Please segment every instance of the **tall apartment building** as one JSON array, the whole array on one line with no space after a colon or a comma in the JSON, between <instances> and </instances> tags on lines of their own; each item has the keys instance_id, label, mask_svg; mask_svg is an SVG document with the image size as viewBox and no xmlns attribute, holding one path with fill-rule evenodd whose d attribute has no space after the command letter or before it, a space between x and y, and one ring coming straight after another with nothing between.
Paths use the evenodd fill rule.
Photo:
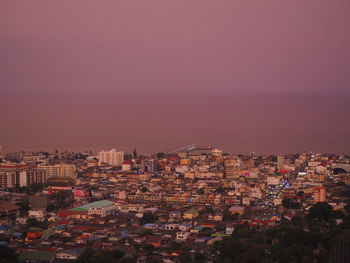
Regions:
<instances>
[{"instance_id":1,"label":"tall apartment building","mask_svg":"<svg viewBox=\"0 0 350 263\"><path fill-rule=\"evenodd\" d=\"M280 170L284 168L285 160L283 156L277 156L277 169Z\"/></svg>"},{"instance_id":2,"label":"tall apartment building","mask_svg":"<svg viewBox=\"0 0 350 263\"><path fill-rule=\"evenodd\" d=\"M223 155L222 150L217 149L213 149L215 150L212 150L211 154L216 157L222 157L222 153Z\"/></svg>"},{"instance_id":3,"label":"tall apartment building","mask_svg":"<svg viewBox=\"0 0 350 263\"><path fill-rule=\"evenodd\" d=\"M326 200L326 188L323 186L318 186L320 187L315 187L313 190L313 195L314 201L315 203L320 202L325 202Z\"/></svg>"},{"instance_id":4,"label":"tall apartment building","mask_svg":"<svg viewBox=\"0 0 350 263\"><path fill-rule=\"evenodd\" d=\"M239 177L239 173L238 172L241 168L242 167L242 163L240 159L233 159L229 160L225 160L224 164L225 168L225 172L226 178L237 178Z\"/></svg>"},{"instance_id":5,"label":"tall apartment building","mask_svg":"<svg viewBox=\"0 0 350 263\"><path fill-rule=\"evenodd\" d=\"M29 167L25 167L21 165L8 165L6 166L0 166L0 188L7 188L24 187L29 186L34 184L45 183L47 182L47 177L44 171L37 169Z\"/></svg>"},{"instance_id":6,"label":"tall apartment building","mask_svg":"<svg viewBox=\"0 0 350 263\"><path fill-rule=\"evenodd\" d=\"M158 161L154 159L145 159L147 160L143 160L141 166L142 166L141 169L142 167L142 172L150 172L152 173L157 171L159 166Z\"/></svg>"},{"instance_id":7,"label":"tall apartment building","mask_svg":"<svg viewBox=\"0 0 350 263\"><path fill-rule=\"evenodd\" d=\"M61 164L60 166L60 170L59 172L60 176L74 177L76 173L76 166L71 164Z\"/></svg>"},{"instance_id":8,"label":"tall apartment building","mask_svg":"<svg viewBox=\"0 0 350 263\"><path fill-rule=\"evenodd\" d=\"M25 186L25 174L22 172L26 170L25 169L29 168L28 166L19 164L11 163L7 163L5 164L1 164L0 167L0 188L13 188L17 186ZM20 185L20 181L22 181L22 185Z\"/></svg>"},{"instance_id":9,"label":"tall apartment building","mask_svg":"<svg viewBox=\"0 0 350 263\"><path fill-rule=\"evenodd\" d=\"M75 165L69 164L65 164L47 165L43 165L39 164L38 167L38 169L45 171L46 176L49 178L55 176L61 176L74 177L75 175L76 169Z\"/></svg>"},{"instance_id":10,"label":"tall apartment building","mask_svg":"<svg viewBox=\"0 0 350 263\"><path fill-rule=\"evenodd\" d=\"M5 155L3 153L3 149L1 145L0 147L0 159L4 157L3 155Z\"/></svg>"},{"instance_id":11,"label":"tall apartment building","mask_svg":"<svg viewBox=\"0 0 350 263\"><path fill-rule=\"evenodd\" d=\"M19 175L17 171L0 171L0 188L12 188L16 186L17 179Z\"/></svg>"},{"instance_id":12,"label":"tall apartment building","mask_svg":"<svg viewBox=\"0 0 350 263\"><path fill-rule=\"evenodd\" d=\"M98 153L99 161L99 165L107 164L113 166L121 166L124 161L124 153L121 151L116 151L116 149L112 149L109 151L101 151Z\"/></svg>"},{"instance_id":13,"label":"tall apartment building","mask_svg":"<svg viewBox=\"0 0 350 263\"><path fill-rule=\"evenodd\" d=\"M47 182L48 178L48 177L45 172L45 171L37 169L29 169L25 171L26 173L26 184L28 185L39 184L43 184Z\"/></svg>"},{"instance_id":14,"label":"tall apartment building","mask_svg":"<svg viewBox=\"0 0 350 263\"><path fill-rule=\"evenodd\" d=\"M59 165L45 165L39 164L38 167L39 170L45 171L45 172L48 177L49 178L55 176L59 176L60 172L60 170Z\"/></svg>"}]
</instances>

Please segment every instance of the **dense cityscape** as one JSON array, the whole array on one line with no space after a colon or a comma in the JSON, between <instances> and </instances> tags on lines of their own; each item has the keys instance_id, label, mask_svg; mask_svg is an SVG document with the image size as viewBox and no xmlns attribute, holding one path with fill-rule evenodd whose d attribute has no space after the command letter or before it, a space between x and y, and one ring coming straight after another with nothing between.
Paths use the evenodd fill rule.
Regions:
<instances>
[{"instance_id":1,"label":"dense cityscape","mask_svg":"<svg viewBox=\"0 0 350 263\"><path fill-rule=\"evenodd\" d=\"M95 153L88 151L77 153L65 151L43 152L24 151L5 154L2 148L0 154L0 228L1 262L125 262L146 263L225 262L348 262L350 246L350 155L343 155L310 153L260 156L253 153L242 155L232 155L209 146L189 145L167 153L161 152L148 156L139 155L136 149L131 153L111 149Z\"/></svg>"},{"instance_id":2,"label":"dense cityscape","mask_svg":"<svg viewBox=\"0 0 350 263\"><path fill-rule=\"evenodd\" d=\"M130 0L122 1L62 0L58 1L36 0L0 0L0 263L350 263L350 47L350 1L339 0L249 1Z\"/></svg>"}]
</instances>

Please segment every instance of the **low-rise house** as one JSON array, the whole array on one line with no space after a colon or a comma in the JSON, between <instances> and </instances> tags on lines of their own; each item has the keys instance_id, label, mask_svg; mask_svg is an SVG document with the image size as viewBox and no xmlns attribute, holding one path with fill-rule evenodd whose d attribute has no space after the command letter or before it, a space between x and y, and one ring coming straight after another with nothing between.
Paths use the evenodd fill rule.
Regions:
<instances>
[{"instance_id":1,"label":"low-rise house","mask_svg":"<svg viewBox=\"0 0 350 263\"><path fill-rule=\"evenodd\" d=\"M27 242L28 241L36 239L39 239L42 235L43 233L41 228L32 227L28 230L26 238Z\"/></svg>"},{"instance_id":2,"label":"low-rise house","mask_svg":"<svg viewBox=\"0 0 350 263\"><path fill-rule=\"evenodd\" d=\"M77 249L73 250L63 250L56 253L56 257L57 259L70 260L76 260L83 252L84 251L80 249Z\"/></svg>"},{"instance_id":3,"label":"low-rise house","mask_svg":"<svg viewBox=\"0 0 350 263\"><path fill-rule=\"evenodd\" d=\"M170 230L170 231L174 230L178 228L178 224L170 223L166 224L164 226L165 231L166 230Z\"/></svg>"},{"instance_id":4,"label":"low-rise house","mask_svg":"<svg viewBox=\"0 0 350 263\"><path fill-rule=\"evenodd\" d=\"M45 216L45 213L43 209L37 209L35 210L29 210L28 212L28 216L32 218L35 218L40 221L43 221Z\"/></svg>"},{"instance_id":5,"label":"low-rise house","mask_svg":"<svg viewBox=\"0 0 350 263\"><path fill-rule=\"evenodd\" d=\"M192 227L191 224L180 224L178 227L180 231L187 231Z\"/></svg>"},{"instance_id":6,"label":"low-rise house","mask_svg":"<svg viewBox=\"0 0 350 263\"><path fill-rule=\"evenodd\" d=\"M116 209L114 205L112 204L113 205L103 207L97 206L93 206L89 208L88 213L90 216L93 215L97 215L103 217L105 217L109 215L112 215L113 213Z\"/></svg>"},{"instance_id":7,"label":"low-rise house","mask_svg":"<svg viewBox=\"0 0 350 263\"><path fill-rule=\"evenodd\" d=\"M6 235L10 233L11 231L11 226L6 224L0 224L0 234L4 234Z\"/></svg>"},{"instance_id":8,"label":"low-rise house","mask_svg":"<svg viewBox=\"0 0 350 263\"><path fill-rule=\"evenodd\" d=\"M143 226L147 229L157 229L158 228L158 224L148 223Z\"/></svg>"},{"instance_id":9,"label":"low-rise house","mask_svg":"<svg viewBox=\"0 0 350 263\"><path fill-rule=\"evenodd\" d=\"M223 219L223 215L219 214L214 214L216 215L210 214L209 213L208 218L209 220L220 221L224 220Z\"/></svg>"},{"instance_id":10,"label":"low-rise house","mask_svg":"<svg viewBox=\"0 0 350 263\"><path fill-rule=\"evenodd\" d=\"M186 219L193 219L198 217L199 215L199 213L197 209L193 208L190 209L185 212L184 211L183 218Z\"/></svg>"},{"instance_id":11,"label":"low-rise house","mask_svg":"<svg viewBox=\"0 0 350 263\"><path fill-rule=\"evenodd\" d=\"M225 229L225 234L228 235L232 235L232 234L235 229L236 228L232 225L227 225Z\"/></svg>"},{"instance_id":12,"label":"low-rise house","mask_svg":"<svg viewBox=\"0 0 350 263\"><path fill-rule=\"evenodd\" d=\"M181 219L181 212L179 211L171 211L169 214L169 218L174 219Z\"/></svg>"},{"instance_id":13,"label":"low-rise house","mask_svg":"<svg viewBox=\"0 0 350 263\"><path fill-rule=\"evenodd\" d=\"M147 237L145 242L147 243L145 244L149 244L152 245L157 248L158 247L160 247L161 243L161 238L151 235L153 236L149 236Z\"/></svg>"},{"instance_id":14,"label":"low-rise house","mask_svg":"<svg viewBox=\"0 0 350 263\"><path fill-rule=\"evenodd\" d=\"M27 217L17 217L16 219L16 223L20 224L24 224L23 225L27 223Z\"/></svg>"},{"instance_id":15,"label":"low-rise house","mask_svg":"<svg viewBox=\"0 0 350 263\"><path fill-rule=\"evenodd\" d=\"M243 215L245 210L245 207L239 206L233 206L229 208L229 210L231 213L232 214L239 213L237 214Z\"/></svg>"},{"instance_id":16,"label":"low-rise house","mask_svg":"<svg viewBox=\"0 0 350 263\"><path fill-rule=\"evenodd\" d=\"M176 235L176 239L179 240L183 240L183 241L187 239L190 235L192 233L188 232L184 232L180 231L182 232L177 232Z\"/></svg>"},{"instance_id":17,"label":"low-rise house","mask_svg":"<svg viewBox=\"0 0 350 263\"><path fill-rule=\"evenodd\" d=\"M20 207L16 205L11 202L7 201L2 201L4 202L0 202L0 214L3 214L7 216L16 215L20 214L19 213Z\"/></svg>"},{"instance_id":18,"label":"low-rise house","mask_svg":"<svg viewBox=\"0 0 350 263\"><path fill-rule=\"evenodd\" d=\"M197 226L192 229L189 231L192 233L198 234L203 228L202 226Z\"/></svg>"}]
</instances>

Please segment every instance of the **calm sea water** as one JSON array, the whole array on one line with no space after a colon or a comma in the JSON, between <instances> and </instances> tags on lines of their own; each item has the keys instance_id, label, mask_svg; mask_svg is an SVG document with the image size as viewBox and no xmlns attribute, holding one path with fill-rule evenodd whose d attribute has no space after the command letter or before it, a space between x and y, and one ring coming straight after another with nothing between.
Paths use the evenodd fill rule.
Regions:
<instances>
[{"instance_id":1,"label":"calm sea water","mask_svg":"<svg viewBox=\"0 0 350 263\"><path fill-rule=\"evenodd\" d=\"M306 94L212 94L160 93L127 93L119 94L116 92L104 94L67 94L63 93L49 94L6 94L0 98L0 143L6 152L21 150L65 150L72 151L97 150L115 148L130 152L135 148L141 153L148 154L163 151L168 151L191 144L197 144L201 146L212 146L230 153L243 153L250 152L263 153L320 152L350 153L350 147L349 96Z\"/></svg>"}]
</instances>

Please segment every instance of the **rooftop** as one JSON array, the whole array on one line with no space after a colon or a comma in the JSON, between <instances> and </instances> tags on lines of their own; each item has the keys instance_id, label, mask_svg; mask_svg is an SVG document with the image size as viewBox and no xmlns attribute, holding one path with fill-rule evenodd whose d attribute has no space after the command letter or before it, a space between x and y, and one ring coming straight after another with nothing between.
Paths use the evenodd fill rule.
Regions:
<instances>
[{"instance_id":1,"label":"rooftop","mask_svg":"<svg viewBox=\"0 0 350 263\"><path fill-rule=\"evenodd\" d=\"M91 207L106 207L114 205L114 202L106 200L101 200L103 201L96 201L82 206L71 209L69 210L72 211L89 211L87 210Z\"/></svg>"}]
</instances>

